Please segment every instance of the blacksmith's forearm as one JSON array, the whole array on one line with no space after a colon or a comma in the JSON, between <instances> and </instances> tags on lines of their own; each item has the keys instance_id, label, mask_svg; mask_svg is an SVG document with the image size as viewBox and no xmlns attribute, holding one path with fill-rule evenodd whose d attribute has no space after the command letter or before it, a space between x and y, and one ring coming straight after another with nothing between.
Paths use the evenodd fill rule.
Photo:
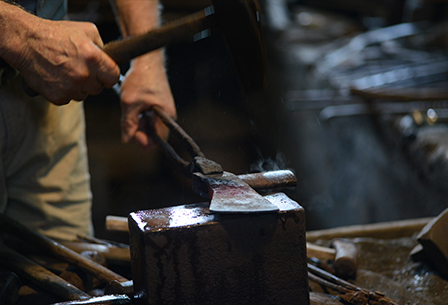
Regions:
<instances>
[{"instance_id":1,"label":"blacksmith's forearm","mask_svg":"<svg viewBox=\"0 0 448 305\"><path fill-rule=\"evenodd\" d=\"M115 9L115 10L122 33L125 37L143 33L156 27L159 25L159 0L110 0Z\"/></svg>"},{"instance_id":2,"label":"blacksmith's forearm","mask_svg":"<svg viewBox=\"0 0 448 305\"><path fill-rule=\"evenodd\" d=\"M0 0L0 57L7 61L11 66L16 67L20 64L20 58L26 52L25 47L25 43L29 36L29 29L36 26L31 25L36 22L36 17L26 12L17 6L9 4Z\"/></svg>"},{"instance_id":3,"label":"blacksmith's forearm","mask_svg":"<svg viewBox=\"0 0 448 305\"><path fill-rule=\"evenodd\" d=\"M160 23L160 18L159 14L160 8L159 0L109 0L114 8L119 24L121 30L124 37L132 36L144 33L158 27ZM156 72L157 68L164 70L164 55L162 49L160 49L138 57L131 62L132 66L138 69L153 70Z\"/></svg>"}]
</instances>

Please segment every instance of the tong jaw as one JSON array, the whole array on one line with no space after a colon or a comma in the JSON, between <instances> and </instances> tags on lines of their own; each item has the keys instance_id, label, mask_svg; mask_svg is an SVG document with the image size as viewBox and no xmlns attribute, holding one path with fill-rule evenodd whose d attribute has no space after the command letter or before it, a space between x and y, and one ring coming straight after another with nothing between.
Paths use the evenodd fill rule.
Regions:
<instances>
[{"instance_id":1,"label":"tong jaw","mask_svg":"<svg viewBox=\"0 0 448 305\"><path fill-rule=\"evenodd\" d=\"M223 170L222 166L214 161L213 161L201 156L195 156L189 166L189 173L192 175L197 172L203 174L203 175L222 174Z\"/></svg>"}]
</instances>

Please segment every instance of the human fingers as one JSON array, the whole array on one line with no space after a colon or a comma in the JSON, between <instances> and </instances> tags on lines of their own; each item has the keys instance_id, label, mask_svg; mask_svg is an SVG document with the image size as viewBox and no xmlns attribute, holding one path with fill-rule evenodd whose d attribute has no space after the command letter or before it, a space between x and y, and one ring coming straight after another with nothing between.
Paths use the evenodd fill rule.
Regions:
<instances>
[{"instance_id":1,"label":"human fingers","mask_svg":"<svg viewBox=\"0 0 448 305\"><path fill-rule=\"evenodd\" d=\"M137 142L142 148L149 149L157 146L158 141L155 139L158 137L163 140L167 140L169 133L169 129L162 121L155 112L151 111L146 111L140 115L139 129L137 131L134 136Z\"/></svg>"},{"instance_id":2,"label":"human fingers","mask_svg":"<svg viewBox=\"0 0 448 305\"><path fill-rule=\"evenodd\" d=\"M98 29L94 23L88 22L82 22L80 23L87 37L96 45L101 48L105 45L104 44Z\"/></svg>"},{"instance_id":3,"label":"human fingers","mask_svg":"<svg viewBox=\"0 0 448 305\"><path fill-rule=\"evenodd\" d=\"M103 55L99 64L96 76L98 80L104 87L109 88L113 87L119 80L120 78L120 71L119 67L107 54L103 52Z\"/></svg>"},{"instance_id":4,"label":"human fingers","mask_svg":"<svg viewBox=\"0 0 448 305\"><path fill-rule=\"evenodd\" d=\"M101 83L104 87L109 88L113 86L118 82L120 75L120 71L117 63L104 52L100 49L104 46L104 44L96 26L92 23L87 22L82 24L87 36L91 39L92 43L96 46L96 51L89 50L89 56L87 59L91 62L93 67L96 67L95 71L96 80L93 82L97 81ZM90 94L94 94L93 92Z\"/></svg>"},{"instance_id":5,"label":"human fingers","mask_svg":"<svg viewBox=\"0 0 448 305\"><path fill-rule=\"evenodd\" d=\"M122 114L121 119L122 141L127 144L135 135L139 128L139 118L140 110L136 105L127 103L122 100Z\"/></svg>"},{"instance_id":6,"label":"human fingers","mask_svg":"<svg viewBox=\"0 0 448 305\"><path fill-rule=\"evenodd\" d=\"M148 149L155 146L155 142L149 137L148 136L144 131L139 130L135 133L134 137L141 148Z\"/></svg>"},{"instance_id":7,"label":"human fingers","mask_svg":"<svg viewBox=\"0 0 448 305\"><path fill-rule=\"evenodd\" d=\"M92 94L99 93L98 89L102 90L104 87L109 88L116 84L119 80L120 74L120 70L116 62L111 58L97 46L92 43L91 44L83 45L83 48L80 48L81 57L83 57L87 65L88 72L85 73L91 78L85 83L86 88L93 88L87 91ZM101 87L98 87L98 84L101 84Z\"/></svg>"}]
</instances>

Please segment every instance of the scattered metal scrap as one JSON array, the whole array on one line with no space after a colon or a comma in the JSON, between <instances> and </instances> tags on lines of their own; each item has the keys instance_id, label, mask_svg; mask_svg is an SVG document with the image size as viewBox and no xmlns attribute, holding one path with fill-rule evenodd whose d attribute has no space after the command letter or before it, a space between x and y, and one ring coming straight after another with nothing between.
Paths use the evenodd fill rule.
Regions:
<instances>
[{"instance_id":1,"label":"scattered metal scrap","mask_svg":"<svg viewBox=\"0 0 448 305\"><path fill-rule=\"evenodd\" d=\"M341 279L326 271L309 263L308 264L308 276L309 280L313 281L325 287L338 292L339 297L350 304L359 305L363 304L380 305L396 305L398 304L386 297L381 293L377 291L373 292Z\"/></svg>"}]
</instances>

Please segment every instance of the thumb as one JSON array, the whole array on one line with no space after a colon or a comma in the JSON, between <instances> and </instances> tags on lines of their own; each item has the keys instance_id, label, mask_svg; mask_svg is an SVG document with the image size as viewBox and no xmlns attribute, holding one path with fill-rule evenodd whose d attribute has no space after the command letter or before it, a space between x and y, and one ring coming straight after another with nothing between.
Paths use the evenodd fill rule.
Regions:
<instances>
[{"instance_id":1,"label":"thumb","mask_svg":"<svg viewBox=\"0 0 448 305\"><path fill-rule=\"evenodd\" d=\"M122 114L121 122L122 140L124 143L128 143L135 135L138 130L139 126L139 115L138 113L134 114L123 109Z\"/></svg>"}]
</instances>

